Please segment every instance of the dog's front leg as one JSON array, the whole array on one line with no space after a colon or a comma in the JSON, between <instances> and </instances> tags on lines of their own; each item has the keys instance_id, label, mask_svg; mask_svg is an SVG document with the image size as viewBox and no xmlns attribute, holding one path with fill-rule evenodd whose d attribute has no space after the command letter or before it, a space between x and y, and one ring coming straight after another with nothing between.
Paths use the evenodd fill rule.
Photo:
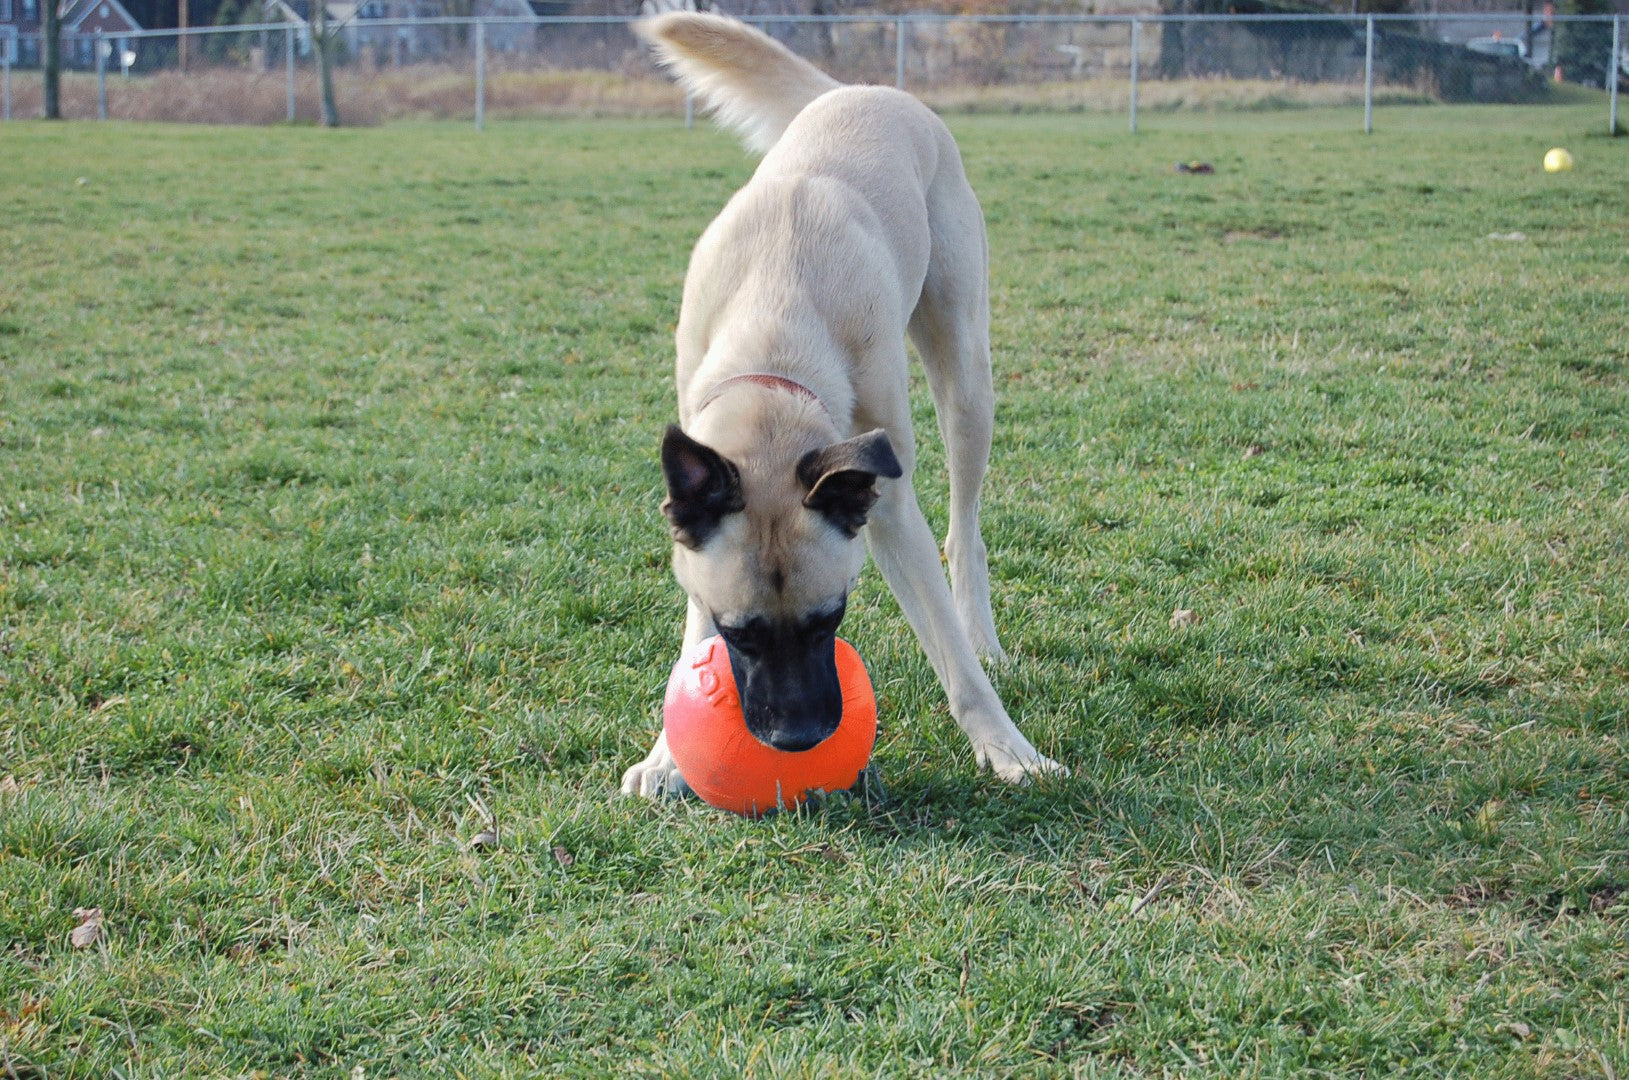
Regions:
<instances>
[{"instance_id":1,"label":"dog's front leg","mask_svg":"<svg viewBox=\"0 0 1629 1080\"><path fill-rule=\"evenodd\" d=\"M669 750L664 733L659 736L646 758L625 771L621 784L621 793L649 798L681 797L691 792ZM716 633L716 628L709 614L691 599L688 603L683 645L685 651L698 642Z\"/></svg>"},{"instance_id":2,"label":"dog's front leg","mask_svg":"<svg viewBox=\"0 0 1629 1080\"><path fill-rule=\"evenodd\" d=\"M626 795L635 795L647 798L682 797L690 790L669 750L664 733L659 736L645 759L626 770L621 781L621 792Z\"/></svg>"},{"instance_id":3,"label":"dog's front leg","mask_svg":"<svg viewBox=\"0 0 1629 1080\"><path fill-rule=\"evenodd\" d=\"M1010 782L1022 782L1033 775L1068 772L1064 767L1038 752L1011 720L990 682L955 611L953 599L941 567L935 538L920 510L907 478L891 483L872 514L866 530L873 557L917 635L948 696L951 714L970 740L979 766Z\"/></svg>"}]
</instances>

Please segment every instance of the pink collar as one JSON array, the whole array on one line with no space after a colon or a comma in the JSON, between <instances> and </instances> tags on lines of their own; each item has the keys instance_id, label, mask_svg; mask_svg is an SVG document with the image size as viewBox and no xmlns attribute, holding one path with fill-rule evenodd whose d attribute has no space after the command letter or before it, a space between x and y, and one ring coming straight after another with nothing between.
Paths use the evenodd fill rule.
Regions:
<instances>
[{"instance_id":1,"label":"pink collar","mask_svg":"<svg viewBox=\"0 0 1629 1080\"><path fill-rule=\"evenodd\" d=\"M727 378L714 385L698 406L696 412L701 412L727 389L732 383L749 382L773 389L783 390L814 401L824 407L817 394L807 386L786 377L766 372L749 372Z\"/></svg>"}]
</instances>

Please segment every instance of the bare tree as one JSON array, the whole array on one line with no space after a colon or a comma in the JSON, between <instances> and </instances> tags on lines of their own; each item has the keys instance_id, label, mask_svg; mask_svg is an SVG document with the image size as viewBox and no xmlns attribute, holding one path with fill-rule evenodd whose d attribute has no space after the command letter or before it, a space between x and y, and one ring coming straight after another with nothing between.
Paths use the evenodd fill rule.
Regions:
<instances>
[{"instance_id":1,"label":"bare tree","mask_svg":"<svg viewBox=\"0 0 1629 1080\"><path fill-rule=\"evenodd\" d=\"M337 30L331 30L328 23L327 0L311 0L311 15L310 26L314 49L318 63L322 124L327 127L340 127L340 120L334 98L332 76L332 51L337 40Z\"/></svg>"},{"instance_id":2,"label":"bare tree","mask_svg":"<svg viewBox=\"0 0 1629 1080\"><path fill-rule=\"evenodd\" d=\"M42 0L42 36L43 112L46 119L60 119L60 95L61 63L60 44L61 10L58 0Z\"/></svg>"}]
</instances>

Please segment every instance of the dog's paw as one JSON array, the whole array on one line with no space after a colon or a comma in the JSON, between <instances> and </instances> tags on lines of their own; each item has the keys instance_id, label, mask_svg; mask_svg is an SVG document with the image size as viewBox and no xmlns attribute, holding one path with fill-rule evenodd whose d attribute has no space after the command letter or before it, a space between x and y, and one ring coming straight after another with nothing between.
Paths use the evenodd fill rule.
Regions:
<instances>
[{"instance_id":1,"label":"dog's paw","mask_svg":"<svg viewBox=\"0 0 1629 1080\"><path fill-rule=\"evenodd\" d=\"M1000 779L1009 783L1026 783L1035 778L1049 776L1066 777L1070 775L1068 768L1040 753L1020 738L1019 743L994 743L976 744L974 748L977 765L982 770L989 769Z\"/></svg>"},{"instance_id":2,"label":"dog's paw","mask_svg":"<svg viewBox=\"0 0 1629 1080\"><path fill-rule=\"evenodd\" d=\"M623 774L620 789L623 794L653 799L682 797L690 793L690 788L668 750L664 738L659 740L644 760L631 767Z\"/></svg>"}]
</instances>

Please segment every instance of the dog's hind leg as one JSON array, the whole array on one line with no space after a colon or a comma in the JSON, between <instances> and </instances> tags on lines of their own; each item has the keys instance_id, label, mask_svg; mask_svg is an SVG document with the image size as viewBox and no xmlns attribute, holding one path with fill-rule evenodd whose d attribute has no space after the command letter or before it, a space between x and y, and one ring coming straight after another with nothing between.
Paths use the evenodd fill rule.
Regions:
<instances>
[{"instance_id":1,"label":"dog's hind leg","mask_svg":"<svg viewBox=\"0 0 1629 1080\"><path fill-rule=\"evenodd\" d=\"M910 335L924 363L946 452L950 490L950 521L944 546L957 614L977 654L999 661L1005 659L993 621L986 548L979 523L979 494L988 467L994 419L989 327L987 254L982 213L957 161L937 177L927 193L932 243L929 267L919 302L909 324Z\"/></svg>"}]
</instances>

